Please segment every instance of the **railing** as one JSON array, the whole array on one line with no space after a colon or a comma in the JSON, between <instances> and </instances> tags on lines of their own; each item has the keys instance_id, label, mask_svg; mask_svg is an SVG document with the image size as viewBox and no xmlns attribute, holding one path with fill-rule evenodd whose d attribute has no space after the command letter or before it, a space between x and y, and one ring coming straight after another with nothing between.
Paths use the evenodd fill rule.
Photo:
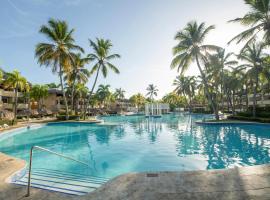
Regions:
<instances>
[{"instance_id":1,"label":"railing","mask_svg":"<svg viewBox=\"0 0 270 200\"><path fill-rule=\"evenodd\" d=\"M38 149L38 150L46 152L62 157L79 163L84 165L89 166L88 164L83 162L70 157L62 154L60 154L45 148L37 146L32 146L31 150L30 151L30 155L29 168L28 177L27 192L26 197L29 197L30 195L31 178L32 162L33 157L33 153L34 149Z\"/></svg>"}]
</instances>

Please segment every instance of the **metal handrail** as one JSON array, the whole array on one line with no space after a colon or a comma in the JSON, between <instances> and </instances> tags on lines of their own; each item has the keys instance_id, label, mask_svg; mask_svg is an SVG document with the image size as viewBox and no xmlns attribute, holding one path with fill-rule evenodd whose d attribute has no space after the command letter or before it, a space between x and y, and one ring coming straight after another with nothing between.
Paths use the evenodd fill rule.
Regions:
<instances>
[{"instance_id":1,"label":"metal handrail","mask_svg":"<svg viewBox=\"0 0 270 200\"><path fill-rule=\"evenodd\" d=\"M86 163L75 159L65 155L61 154L58 153L42 147L38 146L32 146L31 150L30 151L29 168L28 177L27 192L26 197L29 197L30 195L31 178L32 162L33 157L33 153L34 149L38 149L38 150L47 152L64 158L74 161L87 166L91 166Z\"/></svg>"}]
</instances>

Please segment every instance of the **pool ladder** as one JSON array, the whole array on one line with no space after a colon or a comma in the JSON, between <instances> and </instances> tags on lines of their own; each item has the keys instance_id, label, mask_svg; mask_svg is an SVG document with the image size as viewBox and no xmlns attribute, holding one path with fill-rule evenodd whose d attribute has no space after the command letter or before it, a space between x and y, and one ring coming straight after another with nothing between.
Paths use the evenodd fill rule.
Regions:
<instances>
[{"instance_id":1,"label":"pool ladder","mask_svg":"<svg viewBox=\"0 0 270 200\"><path fill-rule=\"evenodd\" d=\"M71 157L61 154L58 153L42 147L38 146L32 146L31 150L30 151L30 157L29 164L28 175L27 188L27 192L26 197L29 197L30 195L31 178L32 166L33 159L33 155L34 149L42 151L56 155L78 163L88 166L91 166L86 163L75 159Z\"/></svg>"}]
</instances>

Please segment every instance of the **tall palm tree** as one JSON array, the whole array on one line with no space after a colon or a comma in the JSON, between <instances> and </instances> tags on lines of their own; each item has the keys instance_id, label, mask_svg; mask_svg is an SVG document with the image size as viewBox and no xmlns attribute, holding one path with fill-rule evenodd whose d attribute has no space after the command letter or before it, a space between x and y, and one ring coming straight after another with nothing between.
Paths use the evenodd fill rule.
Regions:
<instances>
[{"instance_id":1,"label":"tall palm tree","mask_svg":"<svg viewBox=\"0 0 270 200\"><path fill-rule=\"evenodd\" d=\"M250 11L242 17L229 21L232 22L236 22L249 27L248 29L235 36L229 43L235 40L237 44L243 41L247 41L247 42L245 46L249 45L249 43L255 40L257 35L261 32L266 43L269 44L270 40L270 12L269 14L270 8L270 1L268 0L244 0L245 3L250 7Z\"/></svg>"},{"instance_id":2,"label":"tall palm tree","mask_svg":"<svg viewBox=\"0 0 270 200\"><path fill-rule=\"evenodd\" d=\"M64 89L63 74L70 71L71 66L74 65L74 61L72 51L77 50L83 52L83 49L75 44L73 36L74 29L69 29L68 25L65 21L50 19L47 25L42 25L39 32L44 35L48 39L48 43L39 43L36 47L35 54L38 59L38 63L47 67L51 67L53 73L58 73L60 81L63 97L65 104L66 116L67 120L69 115L68 104Z\"/></svg>"},{"instance_id":3,"label":"tall palm tree","mask_svg":"<svg viewBox=\"0 0 270 200\"><path fill-rule=\"evenodd\" d=\"M70 70L66 75L64 78L71 87L71 108L73 112L74 110L74 100L75 86L78 82L80 84L84 84L87 82L90 75L90 72L85 68L85 64L87 64L90 60L91 59L87 57L83 58L82 57L80 53L74 55L74 62Z\"/></svg>"},{"instance_id":4,"label":"tall palm tree","mask_svg":"<svg viewBox=\"0 0 270 200\"><path fill-rule=\"evenodd\" d=\"M110 69L117 74L121 73L120 72L118 68L114 65L110 61L116 58L120 58L120 54L110 54L111 49L113 45L112 44L110 40L101 39L97 38L95 42L91 40L89 40L90 44L90 46L93 50L93 53L89 54L88 57L89 57L91 61L95 61L95 63L90 72L92 74L96 72L96 74L92 88L87 102L89 106L90 99L94 91L100 71L101 71L104 78L106 78L108 73L108 69ZM85 115L87 111L85 111L84 117L85 119Z\"/></svg>"},{"instance_id":5,"label":"tall palm tree","mask_svg":"<svg viewBox=\"0 0 270 200\"><path fill-rule=\"evenodd\" d=\"M153 103L154 97L154 96L158 96L157 95L158 90L156 86L152 84L149 84L149 85L146 90L148 91L146 95L150 97L150 98Z\"/></svg>"},{"instance_id":6,"label":"tall palm tree","mask_svg":"<svg viewBox=\"0 0 270 200\"><path fill-rule=\"evenodd\" d=\"M21 91L29 91L30 87L25 77L21 76L20 72L16 70L14 70L14 71L10 73L8 71L6 74L6 78L3 84L4 84L4 87L7 88L14 89L15 93L13 109L14 114L14 118L13 123L16 122L17 118L17 114L18 98L18 92Z\"/></svg>"},{"instance_id":7,"label":"tall palm tree","mask_svg":"<svg viewBox=\"0 0 270 200\"><path fill-rule=\"evenodd\" d=\"M222 93L223 91L225 98L226 96L228 111L231 106L231 108L233 115L235 114L236 96L241 98L242 94L241 88L242 86L242 81L237 69L236 71L235 68L232 72L226 69L225 69L223 73L223 78L224 82L223 87Z\"/></svg>"},{"instance_id":8,"label":"tall palm tree","mask_svg":"<svg viewBox=\"0 0 270 200\"><path fill-rule=\"evenodd\" d=\"M238 55L239 59L245 62L245 63L237 67L239 68L243 68L248 69L247 73L248 73L253 83L253 117L256 117L256 108L257 100L256 100L259 83L259 76L260 74L263 70L263 60L266 55L262 52L265 47L266 46L262 43L258 43L254 42L250 44Z\"/></svg>"},{"instance_id":9,"label":"tall palm tree","mask_svg":"<svg viewBox=\"0 0 270 200\"><path fill-rule=\"evenodd\" d=\"M225 49L223 48L219 48L215 54L208 54L207 57L206 68L207 68L206 72L209 81L212 81L214 88L211 88L217 90L214 92L218 93L216 95L217 97L219 93L222 104L222 110L224 107L224 93L225 95L224 88L224 72L227 68L231 68L236 65L238 64L238 60L232 59L233 53L231 52L227 53ZM216 101L220 101L217 98Z\"/></svg>"},{"instance_id":10,"label":"tall palm tree","mask_svg":"<svg viewBox=\"0 0 270 200\"><path fill-rule=\"evenodd\" d=\"M38 101L38 109L41 110L41 105L43 104L44 98L45 98L49 95L48 90L48 86L46 85L41 85L35 84L37 85L33 85L30 92L30 98L34 99L34 100Z\"/></svg>"},{"instance_id":11,"label":"tall palm tree","mask_svg":"<svg viewBox=\"0 0 270 200\"><path fill-rule=\"evenodd\" d=\"M173 59L171 65L172 69L176 68L183 74L190 66L193 61L196 61L197 66L200 72L202 80L204 85L207 98L215 114L216 119L219 120L218 110L215 104L209 91L209 87L202 67L201 62L205 63L205 57L204 53L208 51L215 51L221 48L214 45L203 45L204 40L209 32L215 28L213 25L207 27L204 23L199 24L195 21L196 22L189 22L184 29L176 33L175 39L179 42L173 49L173 53L175 57Z\"/></svg>"}]
</instances>

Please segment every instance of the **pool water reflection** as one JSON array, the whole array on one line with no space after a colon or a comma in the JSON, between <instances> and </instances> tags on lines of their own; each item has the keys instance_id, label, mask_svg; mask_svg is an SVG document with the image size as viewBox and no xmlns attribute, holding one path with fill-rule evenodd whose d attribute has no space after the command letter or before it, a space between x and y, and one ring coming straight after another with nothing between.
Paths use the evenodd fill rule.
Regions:
<instances>
[{"instance_id":1,"label":"pool water reflection","mask_svg":"<svg viewBox=\"0 0 270 200\"><path fill-rule=\"evenodd\" d=\"M90 168L84 166L43 152L36 152L34 156L34 168L47 168L61 170L88 175L93 175L107 177L112 177L126 172L153 171L193 170L202 169L217 169L228 168L236 166L248 166L269 163L270 159L269 155L270 151L270 126L266 125L229 125L199 126L195 124L195 121L212 116L204 115L173 114L171 115L165 115L157 119L148 119L143 116L132 116L126 117L122 116L104 117L105 123L100 125L75 123L63 123L49 124L37 129L31 129L15 135L0 139L0 151L22 159L28 159L31 146L36 145L44 147L60 153L68 155L90 164Z\"/></svg>"}]
</instances>

